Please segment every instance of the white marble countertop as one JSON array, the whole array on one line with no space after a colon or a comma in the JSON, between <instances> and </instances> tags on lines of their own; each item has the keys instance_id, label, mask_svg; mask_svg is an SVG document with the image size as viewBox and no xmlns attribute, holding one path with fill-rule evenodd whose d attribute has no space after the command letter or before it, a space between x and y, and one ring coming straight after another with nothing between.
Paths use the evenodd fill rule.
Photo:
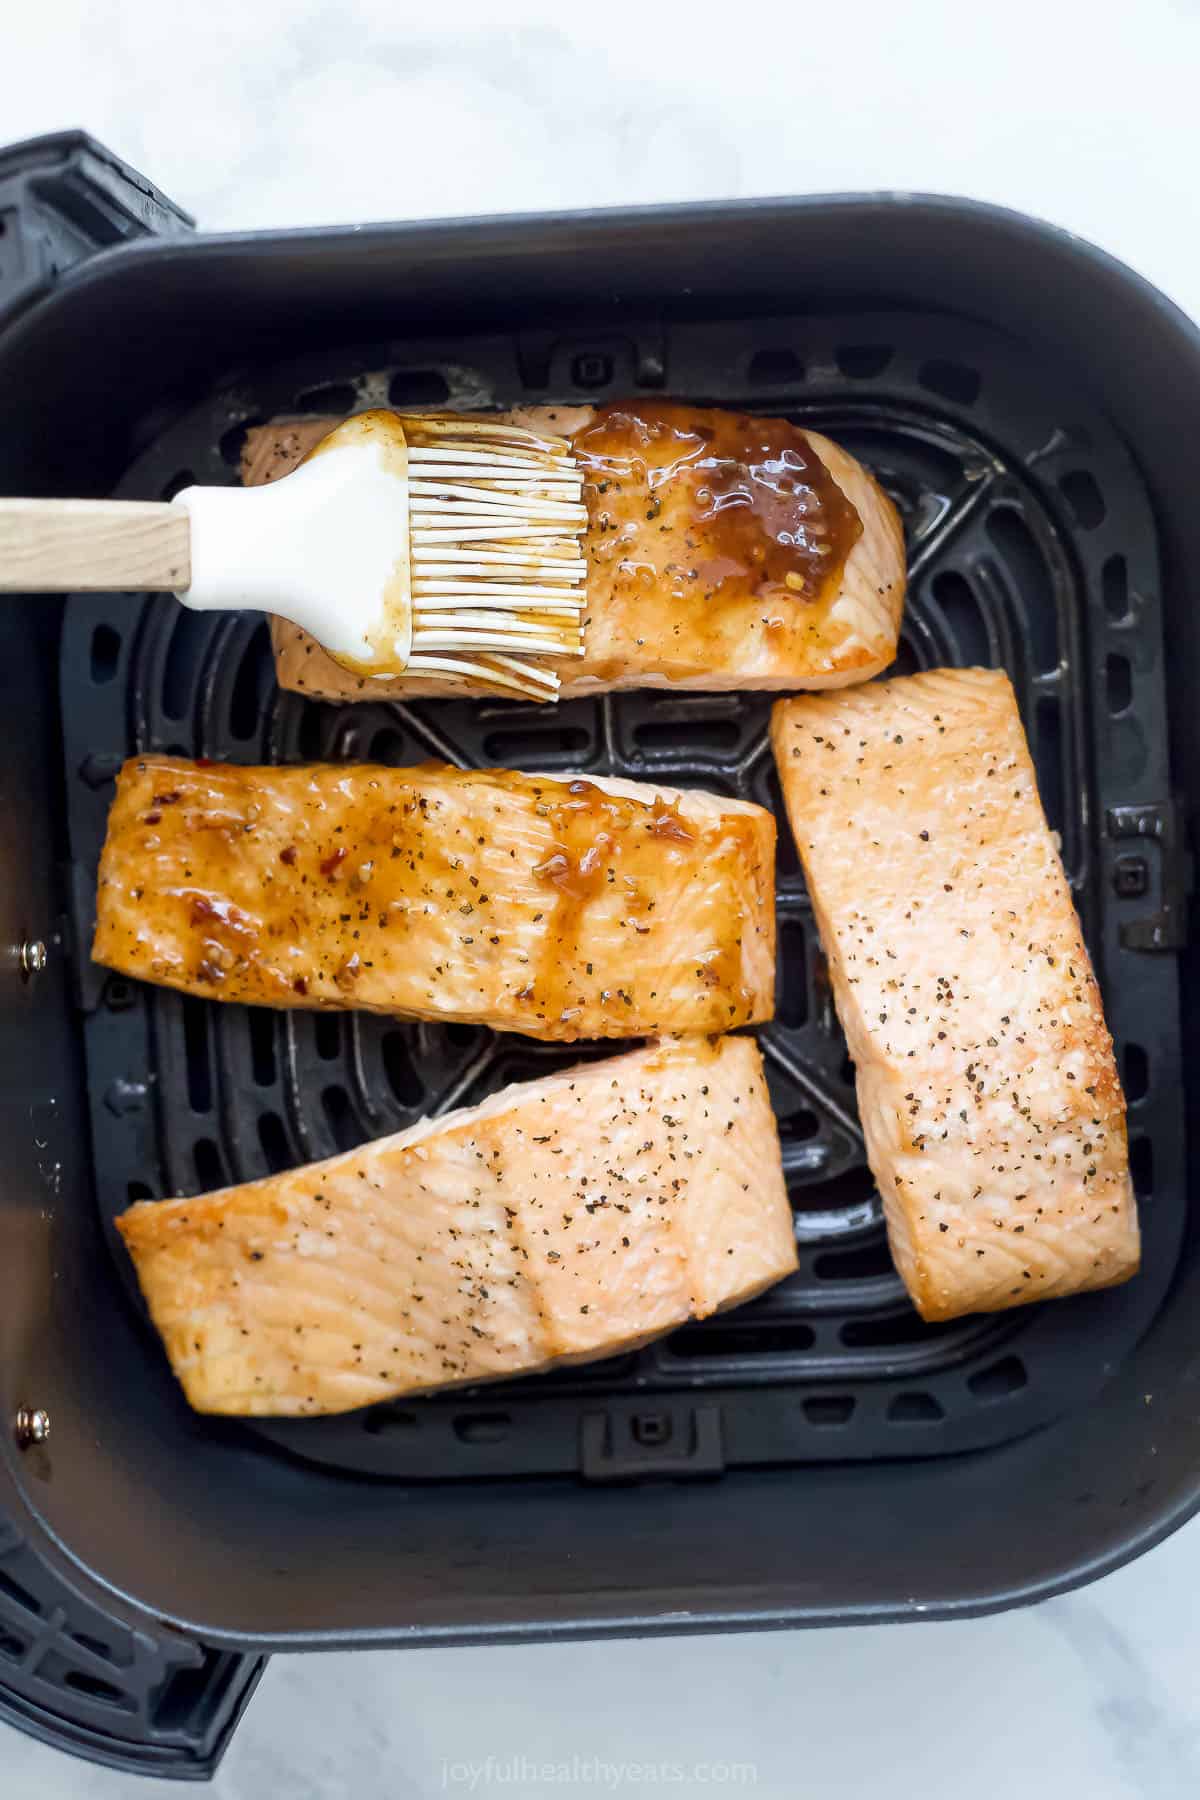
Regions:
<instances>
[{"instance_id":1,"label":"white marble countertop","mask_svg":"<svg viewBox=\"0 0 1200 1800\"><path fill-rule=\"evenodd\" d=\"M5 139L82 124L216 229L697 198L881 188L957 192L1006 203L1054 220L1116 251L1200 318L1200 238L1195 197L1200 14L1198 0L1151 0L1117 11L1042 0L973 7L960 0L869 0L849 10L804 3L683 8L618 0L590 11L512 0L502 11L467 0L411 24L392 0L212 0L187 11L156 0L51 0L4 19ZM275 1658L212 1790L222 1800L383 1800L448 1793L545 1795L567 1787L632 1796L736 1788L698 1765L749 1764L739 1786L760 1796L955 1795L1170 1799L1200 1793L1200 1697L1194 1600L1200 1581L1200 1523L1088 1590L1019 1613L971 1623L536 1647ZM179 1789L86 1767L0 1727L2 1800L153 1800ZM525 1763L566 1764L579 1759L573 1784L532 1779ZM590 1758L620 1767L620 1781L586 1773Z\"/></svg>"}]
</instances>

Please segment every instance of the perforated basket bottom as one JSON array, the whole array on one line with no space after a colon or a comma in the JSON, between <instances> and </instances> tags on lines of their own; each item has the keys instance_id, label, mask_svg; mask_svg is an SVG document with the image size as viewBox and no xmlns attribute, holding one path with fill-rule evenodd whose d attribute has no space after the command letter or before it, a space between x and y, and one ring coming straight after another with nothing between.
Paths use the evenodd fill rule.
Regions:
<instances>
[{"instance_id":1,"label":"perforated basket bottom","mask_svg":"<svg viewBox=\"0 0 1200 1800\"><path fill-rule=\"evenodd\" d=\"M780 829L778 1017L759 1033L778 1116L802 1271L754 1304L607 1363L326 1419L246 1427L294 1455L399 1478L578 1470L589 1476L713 1473L727 1464L942 1453L1004 1441L1087 1399L1153 1316L1176 1260L1183 1208L1176 962L1121 941L1152 908L1158 845L1145 844L1140 884L1106 834L1113 807L1168 801L1157 556L1147 498L1107 422L1004 338L949 320L891 316L629 328L626 335L425 343L350 353L261 375L215 397L164 431L130 469L122 493L153 499L193 481L232 482L246 425L281 413L341 413L366 404L468 406L603 398L644 388L788 415L832 435L871 466L901 508L909 538L911 593L897 670L983 662L1008 668L1021 703L1048 812L1084 917L1129 1093L1133 1160L1145 1231L1145 1271L1128 1288L1010 1314L927 1327L916 1316L893 1269L856 1119L852 1077L793 844ZM220 1006L108 977L86 962L97 861L115 769L126 754L152 749L245 762L351 758L606 773L736 794L783 812L766 736L769 697L648 693L573 701L554 708L491 701L323 706L276 690L264 621L187 613L167 598L73 598L65 615L62 690L85 1044L90 1078L97 1194L129 1300L141 1304L111 1221L132 1199L200 1191L322 1157L590 1053L466 1028Z\"/></svg>"},{"instance_id":2,"label":"perforated basket bottom","mask_svg":"<svg viewBox=\"0 0 1200 1800\"><path fill-rule=\"evenodd\" d=\"M92 1760L133 1771L191 1778L210 1774L256 1685L265 1661L261 1658L205 1648L165 1628L137 1630L84 1597L34 1552L12 1523L0 1523L0 1718Z\"/></svg>"}]
</instances>

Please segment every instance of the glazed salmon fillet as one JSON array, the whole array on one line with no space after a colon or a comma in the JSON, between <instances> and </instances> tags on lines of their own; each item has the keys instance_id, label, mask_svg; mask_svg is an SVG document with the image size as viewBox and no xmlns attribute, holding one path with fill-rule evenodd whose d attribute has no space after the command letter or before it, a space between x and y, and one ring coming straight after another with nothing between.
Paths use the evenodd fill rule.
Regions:
<instances>
[{"instance_id":1,"label":"glazed salmon fillet","mask_svg":"<svg viewBox=\"0 0 1200 1800\"><path fill-rule=\"evenodd\" d=\"M271 1006L369 1010L404 1017L480 1023L545 1039L633 1037L679 1031L715 1032L772 1016L774 989L774 820L766 810L745 802L603 778L573 780L432 765L408 770L372 765L243 767L148 755L127 761L119 776L100 864L93 958L113 970L215 999Z\"/></svg>"},{"instance_id":2,"label":"glazed salmon fillet","mask_svg":"<svg viewBox=\"0 0 1200 1800\"><path fill-rule=\"evenodd\" d=\"M748 1038L674 1041L509 1088L489 1100L323 1162L195 1199L136 1203L118 1221L156 1326L192 1407L211 1414L330 1414L401 1395L515 1375L627 1351L683 1323L744 1301L795 1270L796 1252L777 1134L757 1048Z\"/></svg>"},{"instance_id":3,"label":"glazed salmon fillet","mask_svg":"<svg viewBox=\"0 0 1200 1800\"><path fill-rule=\"evenodd\" d=\"M894 506L865 468L830 440L783 420L664 402L635 401L601 408L537 408L493 416L566 437L585 472L587 595L584 657L544 659L560 674L562 697L621 688L773 689L834 687L862 680L884 669L895 656L905 589L904 538ZM370 679L342 667L301 629L276 618L272 630L280 685L331 701L487 691L486 685L469 679ZM306 420L252 427L243 446L242 479L255 484L284 476L333 428L330 420Z\"/></svg>"},{"instance_id":4,"label":"glazed salmon fillet","mask_svg":"<svg viewBox=\"0 0 1200 1800\"><path fill-rule=\"evenodd\" d=\"M1139 1231L1128 1165L1124 1102L1100 999L1059 854L1045 820L1014 695L1004 673L973 669L934 671L833 696L782 701L774 709L772 735L783 790L852 1058L868 1158L881 1194L895 1261L921 1315L934 1321L1122 1282L1139 1267Z\"/></svg>"}]
</instances>

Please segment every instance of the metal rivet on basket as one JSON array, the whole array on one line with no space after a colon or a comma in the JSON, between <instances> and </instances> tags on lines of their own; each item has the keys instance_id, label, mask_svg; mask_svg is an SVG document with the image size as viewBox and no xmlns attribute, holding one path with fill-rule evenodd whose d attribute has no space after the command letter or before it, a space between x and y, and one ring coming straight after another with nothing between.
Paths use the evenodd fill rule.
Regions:
<instances>
[{"instance_id":1,"label":"metal rivet on basket","mask_svg":"<svg viewBox=\"0 0 1200 1800\"><path fill-rule=\"evenodd\" d=\"M47 950L44 942L40 940L30 940L22 943L19 948L19 960L22 973L26 978L39 973L45 968L47 961Z\"/></svg>"},{"instance_id":2,"label":"metal rivet on basket","mask_svg":"<svg viewBox=\"0 0 1200 1800\"><path fill-rule=\"evenodd\" d=\"M36 1444L46 1443L50 1434L50 1416L43 1408L20 1407L17 1412L14 1421L14 1434L18 1448L24 1450Z\"/></svg>"}]
</instances>

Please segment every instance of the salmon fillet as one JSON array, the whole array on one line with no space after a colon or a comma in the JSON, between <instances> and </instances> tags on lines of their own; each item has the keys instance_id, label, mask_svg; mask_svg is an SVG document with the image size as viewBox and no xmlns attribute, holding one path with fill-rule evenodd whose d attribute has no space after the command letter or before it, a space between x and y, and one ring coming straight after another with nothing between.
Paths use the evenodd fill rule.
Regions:
<instances>
[{"instance_id":1,"label":"salmon fillet","mask_svg":"<svg viewBox=\"0 0 1200 1800\"><path fill-rule=\"evenodd\" d=\"M833 687L859 681L882 670L895 656L905 588L904 540L896 510L867 470L830 440L782 420L662 402L637 401L604 408L533 408L497 416L567 437L585 472L587 604L584 657L544 659L561 675L561 697L624 688L764 689ZM272 628L279 684L324 700L395 698L408 694L487 692L486 684L470 680L372 679L343 668L301 629L276 618ZM242 481L255 485L287 474L333 428L330 420L271 423L248 431L242 457Z\"/></svg>"},{"instance_id":2,"label":"salmon fillet","mask_svg":"<svg viewBox=\"0 0 1200 1800\"><path fill-rule=\"evenodd\" d=\"M505 1377L630 1350L684 1322L745 1301L795 1269L796 1253L777 1134L757 1048L749 1038L669 1042L504 1090L489 1100L320 1163L195 1199L136 1203L117 1221L170 1360L193 1408L209 1413L294 1415L338 1412L405 1394Z\"/></svg>"},{"instance_id":3,"label":"salmon fillet","mask_svg":"<svg viewBox=\"0 0 1200 1800\"><path fill-rule=\"evenodd\" d=\"M604 778L575 780L430 765L407 770L369 765L242 767L149 755L128 761L119 775L100 864L93 958L116 971L217 999L272 1006L370 1010L405 1017L476 1022L545 1039L631 1037L678 1031L714 1032L772 1016L774 987L774 819L752 803Z\"/></svg>"},{"instance_id":4,"label":"salmon fillet","mask_svg":"<svg viewBox=\"0 0 1200 1800\"><path fill-rule=\"evenodd\" d=\"M784 701L773 709L772 735L781 782L857 1077L858 1100L870 1166L880 1189L895 1261L921 1315L933 1321L1118 1283L1138 1269L1139 1232L1128 1166L1124 1104L1098 991L1057 849L1047 827L1014 695L1004 673L971 669L933 671L832 696Z\"/></svg>"}]
</instances>

